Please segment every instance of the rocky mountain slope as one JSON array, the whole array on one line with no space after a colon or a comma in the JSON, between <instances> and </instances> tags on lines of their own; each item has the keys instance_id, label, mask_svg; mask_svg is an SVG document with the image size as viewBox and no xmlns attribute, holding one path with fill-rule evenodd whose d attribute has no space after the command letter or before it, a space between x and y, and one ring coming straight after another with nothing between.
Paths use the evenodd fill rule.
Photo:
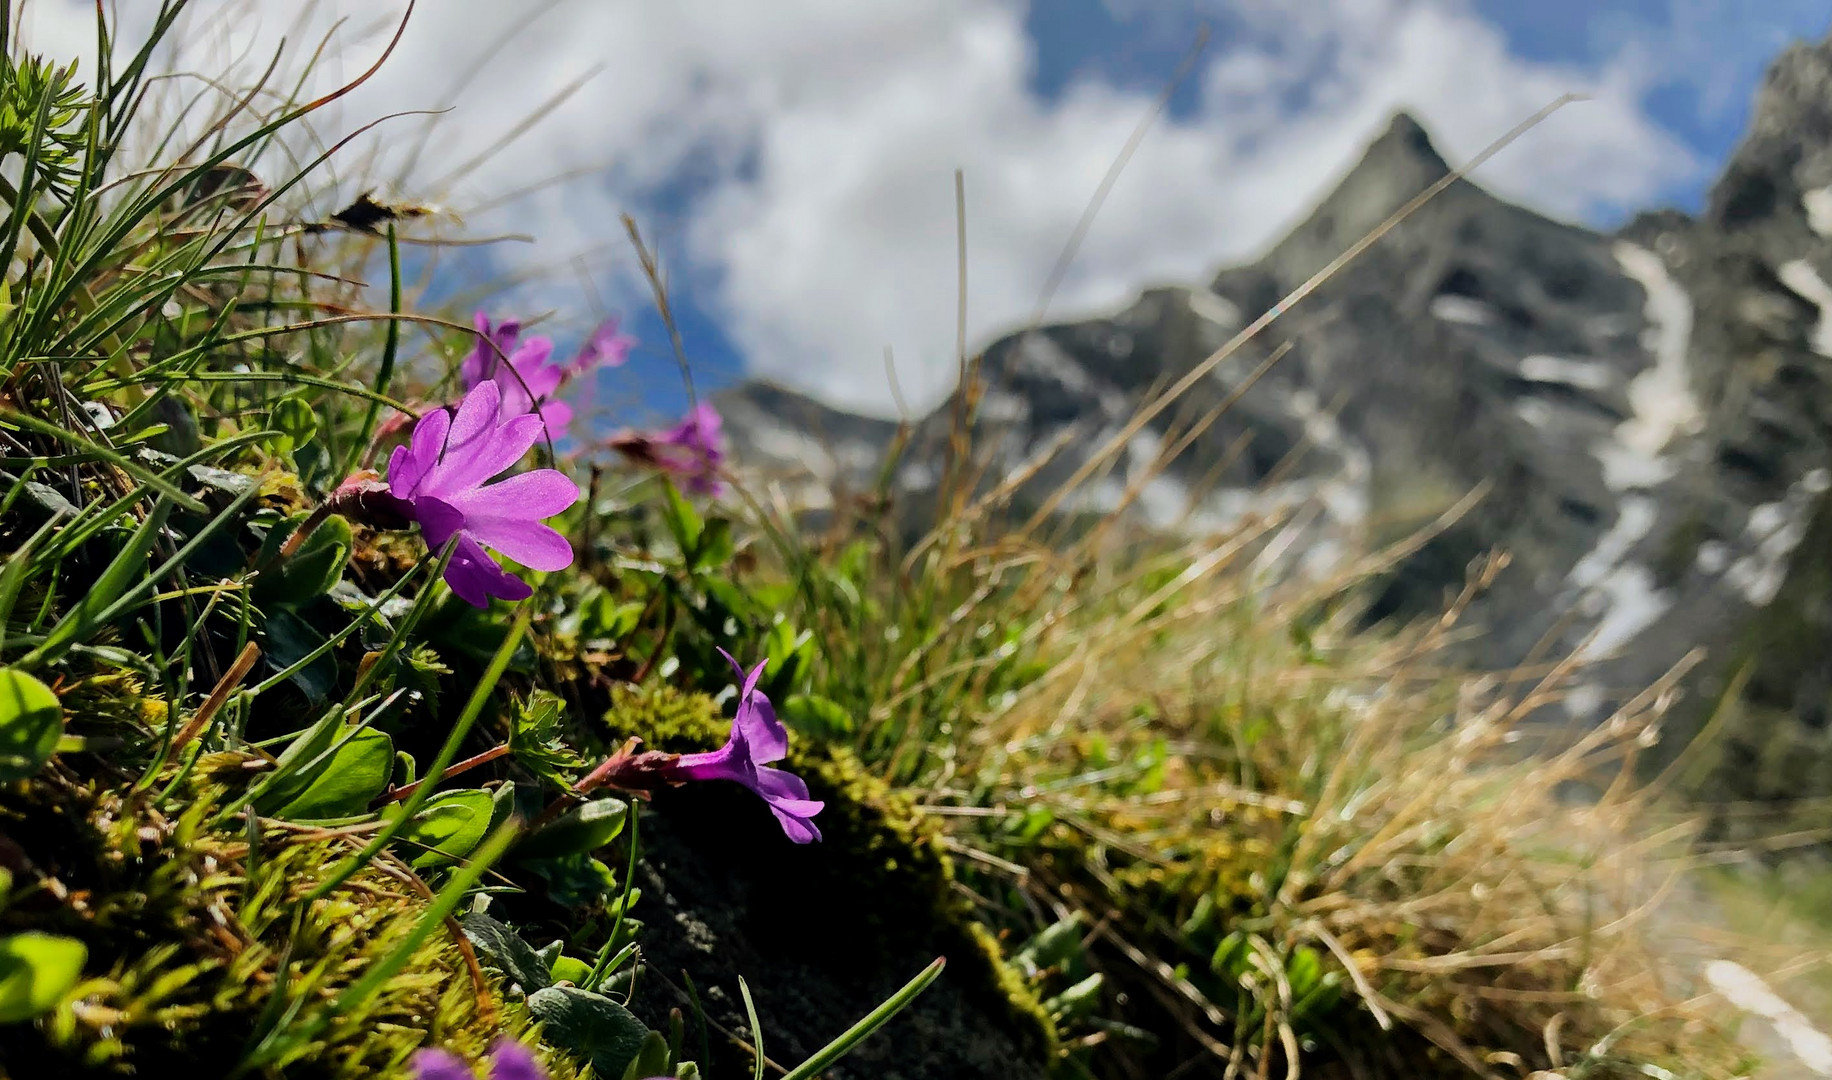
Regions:
<instances>
[{"instance_id":1,"label":"rocky mountain slope","mask_svg":"<svg viewBox=\"0 0 1832 1080\"><path fill-rule=\"evenodd\" d=\"M1739 670L1748 673L1715 778L1745 796L1832 791L1832 500L1832 42L1791 47L1773 64L1749 130L1698 218L1667 210L1644 214L1613 236L1555 222L1460 180L1147 426L1064 509L1102 511L1124 504L1150 526L1204 532L1276 507L1292 510L1294 557L1322 567L1351 547L1403 536L1482 483L1492 485L1482 503L1386 579L1374 613L1401 616L1437 610L1479 554L1502 548L1513 561L1471 613L1470 662L1493 669L1580 650L1590 662L1562 705L1575 719L1599 720L1702 645L1676 727L1697 726ZM987 349L973 428L990 485L1050 458L1018 487L1013 509L1022 516L1115 436L1140 405L1449 169L1417 122L1399 115L1303 223L1252 264L1223 269L1209 282L1147 291L1121 313L1008 335ZM722 396L741 459L804 471L816 488L871 485L894 426L835 411L776 387L751 383ZM915 424L893 480L901 501L919 505L940 481L954 399ZM1255 382L1254 371L1281 344L1291 350Z\"/></svg>"}]
</instances>

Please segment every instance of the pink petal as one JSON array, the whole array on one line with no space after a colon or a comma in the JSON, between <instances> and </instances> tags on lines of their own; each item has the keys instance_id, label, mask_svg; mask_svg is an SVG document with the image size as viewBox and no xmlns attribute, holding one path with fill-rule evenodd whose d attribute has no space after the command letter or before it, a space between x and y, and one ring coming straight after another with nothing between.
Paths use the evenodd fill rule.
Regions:
<instances>
[{"instance_id":1,"label":"pink petal","mask_svg":"<svg viewBox=\"0 0 1832 1080\"><path fill-rule=\"evenodd\" d=\"M544 1080L544 1076L533 1055L527 1048L511 1040L501 1039L495 1046L492 1058L491 1080Z\"/></svg>"},{"instance_id":2,"label":"pink petal","mask_svg":"<svg viewBox=\"0 0 1832 1080\"><path fill-rule=\"evenodd\" d=\"M492 380L499 388L501 396L501 415L505 417L516 417L531 411L533 400L518 381L504 372Z\"/></svg>"},{"instance_id":3,"label":"pink petal","mask_svg":"<svg viewBox=\"0 0 1832 1080\"><path fill-rule=\"evenodd\" d=\"M461 384L468 390L494 375L505 358L514 353L520 330L520 322L514 319L507 319L493 328L485 312L476 311L473 321L476 332L476 343L459 370Z\"/></svg>"},{"instance_id":4,"label":"pink petal","mask_svg":"<svg viewBox=\"0 0 1832 1080\"><path fill-rule=\"evenodd\" d=\"M449 457L436 472L434 479L423 485L426 490L456 504L459 496L479 486L519 461L541 437L543 426L538 415L526 414L511 418L493 431L488 438L480 440L465 456Z\"/></svg>"},{"instance_id":5,"label":"pink petal","mask_svg":"<svg viewBox=\"0 0 1832 1080\"><path fill-rule=\"evenodd\" d=\"M767 659L758 664L745 679L734 721L735 727L741 729L751 750L752 760L760 764L781 760L788 753L788 735L786 729L778 720L768 696L756 690L756 686L767 664Z\"/></svg>"},{"instance_id":6,"label":"pink petal","mask_svg":"<svg viewBox=\"0 0 1832 1080\"><path fill-rule=\"evenodd\" d=\"M785 770L761 766L756 772L753 790L774 805L779 805L811 815L824 807L824 802L809 799L809 790L801 778Z\"/></svg>"},{"instance_id":7,"label":"pink petal","mask_svg":"<svg viewBox=\"0 0 1832 1080\"><path fill-rule=\"evenodd\" d=\"M635 339L619 333L619 320L613 317L606 320L595 329L570 366L572 374L581 374L600 364L605 367L617 367L626 362L631 348L635 343Z\"/></svg>"},{"instance_id":8,"label":"pink petal","mask_svg":"<svg viewBox=\"0 0 1832 1080\"><path fill-rule=\"evenodd\" d=\"M822 835L818 827L811 821L793 815L772 804L771 809L789 840L797 844L805 844L822 840Z\"/></svg>"},{"instance_id":9,"label":"pink petal","mask_svg":"<svg viewBox=\"0 0 1832 1080\"><path fill-rule=\"evenodd\" d=\"M727 743L717 751L681 755L672 766L680 777L691 780L727 779L743 783L749 780L753 772L744 758L741 740L728 739Z\"/></svg>"},{"instance_id":10,"label":"pink petal","mask_svg":"<svg viewBox=\"0 0 1832 1080\"><path fill-rule=\"evenodd\" d=\"M492 597L515 601L532 596L532 588L518 578L504 570L467 534L461 533L452 559L443 576L454 593L474 607L487 608Z\"/></svg>"},{"instance_id":11,"label":"pink petal","mask_svg":"<svg viewBox=\"0 0 1832 1080\"><path fill-rule=\"evenodd\" d=\"M390 493L398 498L407 499L424 473L425 467L421 460L408 446L403 445L393 448L387 469L387 483Z\"/></svg>"},{"instance_id":12,"label":"pink petal","mask_svg":"<svg viewBox=\"0 0 1832 1080\"><path fill-rule=\"evenodd\" d=\"M428 475L437 463L446 441L451 421L451 413L444 408L423 415L411 434L409 446L413 463L409 471L411 479L403 478L399 486L391 474L390 487L403 497L409 497L424 484Z\"/></svg>"},{"instance_id":13,"label":"pink petal","mask_svg":"<svg viewBox=\"0 0 1832 1080\"><path fill-rule=\"evenodd\" d=\"M518 348L510 358L510 365L527 385L537 398L557 387L565 372L557 365L549 364L552 352L552 341L544 336L533 338Z\"/></svg>"},{"instance_id":14,"label":"pink petal","mask_svg":"<svg viewBox=\"0 0 1832 1080\"><path fill-rule=\"evenodd\" d=\"M442 458L467 458L475 454L489 441L497 427L501 403L501 388L493 381L484 381L468 392L460 402L445 441Z\"/></svg>"},{"instance_id":15,"label":"pink petal","mask_svg":"<svg viewBox=\"0 0 1832 1080\"><path fill-rule=\"evenodd\" d=\"M556 439L562 437L570 426L573 418L573 410L567 403L560 401L548 401L541 406L539 411L549 437Z\"/></svg>"},{"instance_id":16,"label":"pink petal","mask_svg":"<svg viewBox=\"0 0 1832 1080\"><path fill-rule=\"evenodd\" d=\"M485 545L534 570L555 571L571 566L574 558L572 546L563 535L546 525L519 519L484 518L467 520L466 532Z\"/></svg>"},{"instance_id":17,"label":"pink petal","mask_svg":"<svg viewBox=\"0 0 1832 1080\"><path fill-rule=\"evenodd\" d=\"M447 499L471 521L486 518L503 518L534 522L556 515L570 508L581 496L576 483L565 474L553 469L537 469L509 477L496 483L470 489Z\"/></svg>"},{"instance_id":18,"label":"pink petal","mask_svg":"<svg viewBox=\"0 0 1832 1080\"><path fill-rule=\"evenodd\" d=\"M453 534L465 526L465 518L462 512L443 500L430 496L423 496L412 502L414 519L420 524L423 537L429 548L436 550L441 549Z\"/></svg>"},{"instance_id":19,"label":"pink petal","mask_svg":"<svg viewBox=\"0 0 1832 1080\"><path fill-rule=\"evenodd\" d=\"M480 542L533 569L553 572L571 565L574 555L569 540L539 520L570 507L578 498L578 487L568 478L554 470L536 470L466 494L456 502L464 517L466 531Z\"/></svg>"},{"instance_id":20,"label":"pink petal","mask_svg":"<svg viewBox=\"0 0 1832 1080\"><path fill-rule=\"evenodd\" d=\"M411 1065L414 1070L415 1080L475 1080L475 1075L462 1059L447 1051L438 1049L423 1049L416 1052L411 1059Z\"/></svg>"},{"instance_id":21,"label":"pink petal","mask_svg":"<svg viewBox=\"0 0 1832 1080\"><path fill-rule=\"evenodd\" d=\"M757 769L757 778L753 788L766 802L791 842L802 844L821 840L821 832L811 819L824 808L824 801L807 799L807 787L801 779L786 771L767 767Z\"/></svg>"}]
</instances>

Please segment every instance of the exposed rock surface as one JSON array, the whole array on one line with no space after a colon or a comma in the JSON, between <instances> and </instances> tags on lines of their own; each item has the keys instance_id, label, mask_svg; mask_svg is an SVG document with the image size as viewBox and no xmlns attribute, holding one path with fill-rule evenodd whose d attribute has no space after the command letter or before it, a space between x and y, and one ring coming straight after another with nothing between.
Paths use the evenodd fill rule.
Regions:
<instances>
[{"instance_id":1,"label":"exposed rock surface","mask_svg":"<svg viewBox=\"0 0 1832 1080\"><path fill-rule=\"evenodd\" d=\"M1592 662L1564 705L1578 719L1599 720L1699 645L1708 650L1674 726L1696 724L1742 664L1751 672L1719 775L1741 796L1832 792L1832 502L1832 42L1793 46L1776 61L1761 91L1751 128L1697 219L1668 209L1641 215L1614 237L1550 220L1460 180L1131 438L1064 509L1103 511L1125 503L1152 526L1204 532L1275 505L1304 505L1298 555L1324 565L1345 546L1402 536L1481 483L1493 485L1483 504L1397 570L1382 588L1377 615L1435 611L1480 553L1503 548L1514 561L1470 615L1484 633L1468 647L1471 662L1494 669L1581 649ZM1014 508L1022 515L1118 434L1144 400L1192 370L1238 330L1449 169L1414 119L1399 115L1307 219L1253 264L1223 269L1209 283L1150 290L1119 314L1017 333L995 342L983 357L988 386L972 425L991 485L1060 446L1054 458L1019 488ZM778 465L814 457L796 446L839 435L821 475L869 487L892 426L833 411L776 388L750 385L725 395L740 448ZM917 423L893 480L904 503L917 503L940 482L954 399ZM1290 352L1159 472L1158 455L1241 387L1275 346Z\"/></svg>"}]
</instances>

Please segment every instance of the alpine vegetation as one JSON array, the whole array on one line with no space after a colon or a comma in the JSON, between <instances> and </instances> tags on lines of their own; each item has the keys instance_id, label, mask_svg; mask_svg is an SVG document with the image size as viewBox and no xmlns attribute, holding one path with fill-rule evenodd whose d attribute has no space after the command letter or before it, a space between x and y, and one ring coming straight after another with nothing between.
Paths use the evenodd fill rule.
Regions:
<instances>
[{"instance_id":1,"label":"alpine vegetation","mask_svg":"<svg viewBox=\"0 0 1832 1080\"><path fill-rule=\"evenodd\" d=\"M1689 890L1696 825L1635 773L1671 698L1665 680L1567 742L1528 740L1523 722L1566 692L1572 663L1472 678L1445 660L1455 625L1501 562L1479 560L1447 611L1398 627L1369 617L1381 576L1420 538L1353 554L1339 574L1263 573L1282 519L1251 515L1197 538L1137 528L1123 504L1067 520L1012 501L1048 470L991 472L971 436L986 386L972 364L927 499L899 502L896 436L876 481L797 506L735 444L720 405L693 396L678 423L652 430L601 430L587 397L634 374L623 323L561 310L522 318L410 302L403 246L437 242L435 209L340 189L329 169L360 143L317 139L324 109L370 76L308 100L297 65L328 64L326 51L283 53L252 87L181 81L155 63L191 5L160 0L137 41L106 16L93 60L65 66L29 53L0 0L0 800L0 1076L624 1080L853 1077L1726 1078L1753 1061L1671 938L1657 900ZM1758 955L1714 944L1714 960L1760 966ZM1071 506L1091 464L1045 502Z\"/></svg>"}]
</instances>

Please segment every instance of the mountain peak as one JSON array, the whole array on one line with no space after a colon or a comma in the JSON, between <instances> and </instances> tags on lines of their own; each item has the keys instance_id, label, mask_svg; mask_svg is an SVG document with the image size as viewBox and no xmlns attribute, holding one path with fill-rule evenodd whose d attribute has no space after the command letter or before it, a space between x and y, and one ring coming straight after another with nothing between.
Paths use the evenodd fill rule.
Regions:
<instances>
[{"instance_id":1,"label":"mountain peak","mask_svg":"<svg viewBox=\"0 0 1832 1080\"><path fill-rule=\"evenodd\" d=\"M1301 280L1383 221L1398 208L1452 171L1436 150L1426 129L1411 113L1402 110L1393 114L1384 130L1370 142L1361 157L1319 201L1303 223L1280 241L1262 264L1290 284Z\"/></svg>"},{"instance_id":2,"label":"mountain peak","mask_svg":"<svg viewBox=\"0 0 1832 1080\"><path fill-rule=\"evenodd\" d=\"M1379 147L1390 153L1402 153L1425 163L1433 163L1448 172L1448 167L1434 147L1430 135L1419 120L1410 112L1402 109L1393 114L1386 129L1370 146L1370 155Z\"/></svg>"},{"instance_id":3,"label":"mountain peak","mask_svg":"<svg viewBox=\"0 0 1832 1080\"><path fill-rule=\"evenodd\" d=\"M1452 170L1436 149L1429 133L1416 117L1403 109L1392 115L1385 130L1368 145L1361 158L1328 198L1333 201L1360 188L1372 187L1382 192L1409 188L1396 200L1380 199L1393 202L1387 213Z\"/></svg>"}]
</instances>

